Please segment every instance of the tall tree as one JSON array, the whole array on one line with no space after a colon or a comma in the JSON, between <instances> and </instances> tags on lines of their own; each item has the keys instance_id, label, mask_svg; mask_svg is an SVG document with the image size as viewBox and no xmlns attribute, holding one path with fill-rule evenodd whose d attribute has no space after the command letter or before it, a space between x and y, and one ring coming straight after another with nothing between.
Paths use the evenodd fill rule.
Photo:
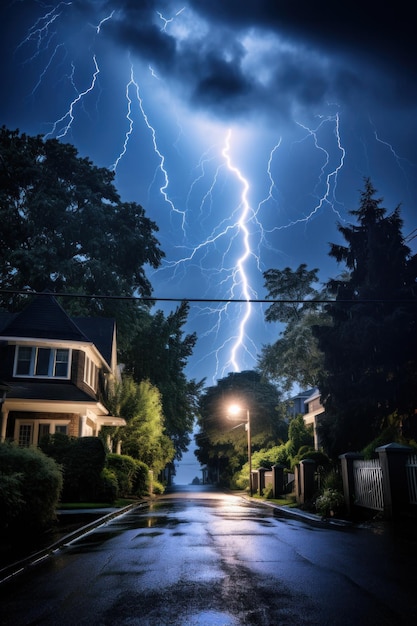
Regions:
<instances>
[{"instance_id":1,"label":"tall tree","mask_svg":"<svg viewBox=\"0 0 417 626\"><path fill-rule=\"evenodd\" d=\"M218 381L216 386L206 388L200 400L199 433L196 437L197 448L196 455L199 461L216 468L220 465L222 471L231 475L247 460L247 435L243 426L246 420L246 411L249 410L251 423L251 435L253 450L257 450L275 445L280 440L287 440L287 425L279 408L281 396L275 385L263 380L259 372L253 371L245 371L237 373L231 373L226 377ZM231 418L229 409L234 403L242 408L240 422Z\"/></svg>"},{"instance_id":2,"label":"tall tree","mask_svg":"<svg viewBox=\"0 0 417 626\"><path fill-rule=\"evenodd\" d=\"M158 311L153 315L142 315L140 326L127 351L125 360L126 372L130 374L136 382L147 379L158 388L161 394L167 433L173 441L178 460L187 449L190 442L190 436L198 410L198 397L204 381L189 380L184 372L189 358L192 354L197 338L195 333L184 335L183 328L187 321L189 309L189 303L183 302L174 311L165 316L162 311Z\"/></svg>"},{"instance_id":3,"label":"tall tree","mask_svg":"<svg viewBox=\"0 0 417 626\"><path fill-rule=\"evenodd\" d=\"M135 203L121 201L114 185L114 173L104 168L98 168L87 158L80 158L72 145L61 143L54 139L44 140L42 136L30 136L1 127L0 132L0 216L2 226L0 230L0 288L14 290L30 289L37 291L49 290L58 292L121 296L151 296L151 285L145 274L145 266L159 267L163 254L155 235L158 229L155 223L145 216L144 208ZM112 315L124 312L130 323L134 317L135 306L118 304L117 309L110 302L90 298L66 303L66 309L73 307L75 314L97 314ZM10 294L0 292L0 305L10 306Z\"/></svg>"},{"instance_id":4,"label":"tall tree","mask_svg":"<svg viewBox=\"0 0 417 626\"><path fill-rule=\"evenodd\" d=\"M364 190L361 194L359 209L350 212L358 220L356 225L338 226L348 245L332 244L329 254L340 263L344 263L348 271L347 277L329 281L328 286L336 301L326 307L333 323L329 326L317 326L314 331L324 355L324 366L319 382L325 413L320 435L328 451L334 455L363 448L387 426L394 414L398 416L398 424L405 434L410 427L417 405L417 258L404 243L399 208L390 214L381 205L382 199L374 197L376 192L370 180L366 178Z\"/></svg>"},{"instance_id":5,"label":"tall tree","mask_svg":"<svg viewBox=\"0 0 417 626\"><path fill-rule=\"evenodd\" d=\"M122 453L130 456L145 463L156 475L169 463L174 459L175 451L172 443L166 433L161 398L158 389L145 379L138 384L129 377L124 377L121 383L116 386L113 394L109 401L110 409L125 419L127 423L126 427L117 428L117 433L113 433L114 437L122 442Z\"/></svg>"},{"instance_id":6,"label":"tall tree","mask_svg":"<svg viewBox=\"0 0 417 626\"><path fill-rule=\"evenodd\" d=\"M277 322L285 326L275 343L263 346L258 365L263 374L268 378L278 383L284 391L290 391L295 383L305 388L317 386L318 374L322 365L322 354L318 347L317 341L312 332L312 327L320 322L324 325L326 316L322 304L317 301L326 297L325 292L316 288L318 281L318 269L308 270L306 264L301 264L295 271L288 267L283 270L275 269L267 270L264 274L265 286L268 291L268 299L277 300L265 311L265 318L267 322Z\"/></svg>"}]
</instances>

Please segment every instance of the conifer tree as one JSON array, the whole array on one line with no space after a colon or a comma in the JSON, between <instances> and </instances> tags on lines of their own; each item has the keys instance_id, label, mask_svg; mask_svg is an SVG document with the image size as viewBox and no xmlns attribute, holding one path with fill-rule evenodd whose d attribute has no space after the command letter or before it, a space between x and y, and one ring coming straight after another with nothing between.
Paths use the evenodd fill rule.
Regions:
<instances>
[{"instance_id":1,"label":"conifer tree","mask_svg":"<svg viewBox=\"0 0 417 626\"><path fill-rule=\"evenodd\" d=\"M330 280L327 287L336 300L326 307L333 323L329 326L315 326L314 332L318 339L319 347L324 354L324 368L319 377L319 386L325 411L320 430L321 439L328 451L334 455L350 451L360 450L374 439L394 420L398 427L398 436L412 437L412 423L417 405L417 292L416 288L417 258L404 243L399 206L390 215L381 205L382 199L374 197L376 192L370 180L366 178L358 209L350 212L357 220L357 224L338 227L348 245L332 244L329 254L349 270L339 279Z\"/></svg>"}]
</instances>

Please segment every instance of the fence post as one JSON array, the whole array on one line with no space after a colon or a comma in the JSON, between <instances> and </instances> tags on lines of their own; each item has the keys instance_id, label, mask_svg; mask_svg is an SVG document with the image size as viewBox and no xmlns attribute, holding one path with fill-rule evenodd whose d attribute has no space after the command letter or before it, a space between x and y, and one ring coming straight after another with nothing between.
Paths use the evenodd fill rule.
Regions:
<instances>
[{"instance_id":1,"label":"fence post","mask_svg":"<svg viewBox=\"0 0 417 626\"><path fill-rule=\"evenodd\" d=\"M403 509L407 507L409 503L407 483L406 465L407 459L412 451L411 447L395 443L392 443L376 448L381 464L383 480L384 508L384 517L390 519L396 516Z\"/></svg>"},{"instance_id":2,"label":"fence post","mask_svg":"<svg viewBox=\"0 0 417 626\"><path fill-rule=\"evenodd\" d=\"M300 487L299 502L302 504L306 502L312 498L315 492L315 478L316 462L311 459L305 459L300 462L299 466L300 482Z\"/></svg>"},{"instance_id":3,"label":"fence post","mask_svg":"<svg viewBox=\"0 0 417 626\"><path fill-rule=\"evenodd\" d=\"M263 495L263 491L265 487L265 472L269 471L267 468L261 467L258 470L259 481L258 488L258 493L261 497Z\"/></svg>"},{"instance_id":4,"label":"fence post","mask_svg":"<svg viewBox=\"0 0 417 626\"><path fill-rule=\"evenodd\" d=\"M252 478L252 493L256 493L258 491L259 479L259 475L258 470L252 470L251 474Z\"/></svg>"},{"instance_id":5,"label":"fence post","mask_svg":"<svg viewBox=\"0 0 417 626\"><path fill-rule=\"evenodd\" d=\"M354 475L353 468L355 460L363 460L363 455L356 453L346 453L339 456L341 463L344 496L345 504L348 514L352 513L354 505L354 498L355 494L354 483Z\"/></svg>"},{"instance_id":6,"label":"fence post","mask_svg":"<svg viewBox=\"0 0 417 626\"><path fill-rule=\"evenodd\" d=\"M273 493L273 497L276 498L284 493L284 465L272 465L272 479Z\"/></svg>"}]
</instances>

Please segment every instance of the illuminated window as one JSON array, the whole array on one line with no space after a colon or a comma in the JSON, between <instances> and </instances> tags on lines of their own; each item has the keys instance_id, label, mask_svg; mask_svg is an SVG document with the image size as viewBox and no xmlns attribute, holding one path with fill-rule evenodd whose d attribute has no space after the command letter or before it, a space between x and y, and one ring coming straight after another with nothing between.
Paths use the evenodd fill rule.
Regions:
<instances>
[{"instance_id":1,"label":"illuminated window","mask_svg":"<svg viewBox=\"0 0 417 626\"><path fill-rule=\"evenodd\" d=\"M42 377L69 378L70 349L43 348L37 347L17 346L14 376Z\"/></svg>"}]
</instances>

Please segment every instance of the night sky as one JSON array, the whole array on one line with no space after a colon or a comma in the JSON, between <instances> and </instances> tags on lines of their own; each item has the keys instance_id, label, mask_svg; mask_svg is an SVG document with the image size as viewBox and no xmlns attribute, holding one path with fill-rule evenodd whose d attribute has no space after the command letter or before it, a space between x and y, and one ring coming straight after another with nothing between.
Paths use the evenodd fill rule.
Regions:
<instances>
[{"instance_id":1,"label":"night sky","mask_svg":"<svg viewBox=\"0 0 417 626\"><path fill-rule=\"evenodd\" d=\"M348 211L357 208L364 177L369 176L390 213L400 203L406 237L417 227L416 210L417 184L417 78L415 22L411 3L347 3L277 0L189 0L184 2L139 0L53 2L29 0L6 0L2 5L1 29L2 85L0 123L29 134L40 134L74 144L82 156L88 156L96 165L115 170L115 183L123 201L136 201L159 226L158 236L166 257L160 270L148 272L156 298L264 299L263 271L270 268L298 267L301 262L318 269L322 282L342 271L328 256L329 242L342 242L336 224L351 220ZM254 368L262 345L278 339L279 327L264 323L265 304L192 303L186 331L198 333L198 345L186 371L190 378L206 378L209 385L230 372ZM158 302L158 307L167 312L177 305ZM408 241L415 252L417 238Z\"/></svg>"}]
</instances>

